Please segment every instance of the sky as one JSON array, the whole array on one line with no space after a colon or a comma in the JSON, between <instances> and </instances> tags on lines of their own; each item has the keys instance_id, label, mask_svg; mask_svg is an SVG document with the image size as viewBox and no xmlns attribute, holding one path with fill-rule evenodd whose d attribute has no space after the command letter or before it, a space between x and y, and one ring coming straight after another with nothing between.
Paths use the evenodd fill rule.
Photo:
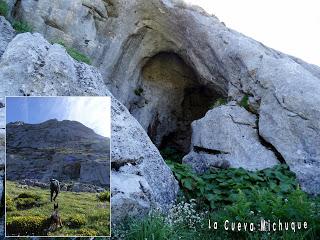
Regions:
<instances>
[{"instance_id":1,"label":"sky","mask_svg":"<svg viewBox=\"0 0 320 240\"><path fill-rule=\"evenodd\" d=\"M228 27L244 34L252 38L261 42L267 46L302 59L310 63L320 66L320 0L240 0L185 0L186 2L194 5L198 5L205 9L208 13L216 15Z\"/></svg>"},{"instance_id":2,"label":"sky","mask_svg":"<svg viewBox=\"0 0 320 240\"><path fill-rule=\"evenodd\" d=\"M77 121L94 130L98 134L106 137L110 137L111 131L111 101L110 97L6 97L6 123L20 121L33 124L43 122L50 119L65 120L70 120Z\"/></svg>"}]
</instances>

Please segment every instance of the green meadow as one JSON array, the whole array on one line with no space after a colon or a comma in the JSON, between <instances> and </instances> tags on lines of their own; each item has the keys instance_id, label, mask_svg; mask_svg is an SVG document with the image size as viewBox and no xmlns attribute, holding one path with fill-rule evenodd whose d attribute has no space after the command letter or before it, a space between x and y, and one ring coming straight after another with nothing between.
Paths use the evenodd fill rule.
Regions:
<instances>
[{"instance_id":1,"label":"green meadow","mask_svg":"<svg viewBox=\"0 0 320 240\"><path fill-rule=\"evenodd\" d=\"M36 187L28 187L27 189L16 183L11 181L6 181L6 227L7 235L34 236L110 236L110 195L108 191L100 194L94 193L61 191L56 200L59 205L59 212L63 226L50 231L48 230L51 224L50 218L53 211L54 202L50 202L50 190Z\"/></svg>"}]
</instances>

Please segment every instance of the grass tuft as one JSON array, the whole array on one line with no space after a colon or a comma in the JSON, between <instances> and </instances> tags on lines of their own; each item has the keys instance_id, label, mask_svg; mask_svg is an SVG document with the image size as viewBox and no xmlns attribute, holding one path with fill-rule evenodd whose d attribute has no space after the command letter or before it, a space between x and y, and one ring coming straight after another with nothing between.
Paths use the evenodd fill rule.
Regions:
<instances>
[{"instance_id":1,"label":"grass tuft","mask_svg":"<svg viewBox=\"0 0 320 240\"><path fill-rule=\"evenodd\" d=\"M223 98L219 98L217 99L216 99L214 103L211 105L210 109L214 109L213 108L221 106L227 104L227 100Z\"/></svg>"},{"instance_id":2,"label":"grass tuft","mask_svg":"<svg viewBox=\"0 0 320 240\"><path fill-rule=\"evenodd\" d=\"M249 96L248 95L244 95L239 104L240 106L246 109L250 108L249 107Z\"/></svg>"},{"instance_id":3,"label":"grass tuft","mask_svg":"<svg viewBox=\"0 0 320 240\"><path fill-rule=\"evenodd\" d=\"M0 15L6 17L7 17L9 9L8 6L9 5L5 2L7 1L1 0L0 1Z\"/></svg>"},{"instance_id":4,"label":"grass tuft","mask_svg":"<svg viewBox=\"0 0 320 240\"><path fill-rule=\"evenodd\" d=\"M21 21L17 21L15 20L12 25L16 32L21 33L29 32L33 32L33 30L32 26L30 26L27 22Z\"/></svg>"},{"instance_id":5,"label":"grass tuft","mask_svg":"<svg viewBox=\"0 0 320 240\"><path fill-rule=\"evenodd\" d=\"M79 62L82 62L87 64L90 65L92 64L92 62L90 58L84 54L80 52L74 48L69 47L62 41L58 41L55 43L62 45L66 50L69 55L74 59Z\"/></svg>"}]
</instances>

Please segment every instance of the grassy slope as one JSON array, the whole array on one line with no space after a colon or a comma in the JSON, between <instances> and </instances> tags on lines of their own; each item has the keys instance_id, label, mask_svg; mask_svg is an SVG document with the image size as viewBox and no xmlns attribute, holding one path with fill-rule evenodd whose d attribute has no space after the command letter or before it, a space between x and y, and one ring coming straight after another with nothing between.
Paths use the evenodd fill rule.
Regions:
<instances>
[{"instance_id":1,"label":"grassy slope","mask_svg":"<svg viewBox=\"0 0 320 240\"><path fill-rule=\"evenodd\" d=\"M62 191L58 196L57 201L59 204L59 212L64 226L61 228L50 234L55 236L62 235L67 235L72 236L79 235L78 233L80 229L91 229L96 231L98 236L108 236L110 232L109 224L110 222L110 203L108 202L104 203L98 200L95 193L84 193L66 192ZM7 211L7 219L13 216L46 216L50 217L52 213L53 205L50 201L50 190L33 187L29 187L28 189L24 189L17 187L16 183L10 181L6 181L6 196L13 199L23 192L31 192L36 194L42 198L43 205L24 210ZM76 214L83 215L87 221L86 225L82 226L81 228L75 229L70 228L66 225L68 218Z\"/></svg>"}]
</instances>

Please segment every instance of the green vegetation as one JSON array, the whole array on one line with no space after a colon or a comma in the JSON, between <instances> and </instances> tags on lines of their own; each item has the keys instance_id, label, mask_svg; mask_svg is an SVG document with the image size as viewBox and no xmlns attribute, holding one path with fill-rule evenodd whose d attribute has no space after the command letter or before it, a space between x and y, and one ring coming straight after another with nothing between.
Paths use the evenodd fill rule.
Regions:
<instances>
[{"instance_id":1,"label":"green vegetation","mask_svg":"<svg viewBox=\"0 0 320 240\"><path fill-rule=\"evenodd\" d=\"M6 210L8 211L12 211L16 210L16 206L12 198L7 196L6 199Z\"/></svg>"},{"instance_id":2,"label":"green vegetation","mask_svg":"<svg viewBox=\"0 0 320 240\"><path fill-rule=\"evenodd\" d=\"M44 216L12 216L14 217L7 218L6 224L7 228L7 232L14 235L22 235L25 233L33 233L33 235L42 235L44 230L44 229L48 228L49 222L49 218Z\"/></svg>"},{"instance_id":3,"label":"green vegetation","mask_svg":"<svg viewBox=\"0 0 320 240\"><path fill-rule=\"evenodd\" d=\"M113 229L114 239L188 239L289 239L316 239L320 234L320 197L316 198L309 196L300 190L294 175L286 165L280 165L260 171L253 172L242 169L211 170L201 175L194 174L187 165L172 162L168 162L180 184L181 190L180 199L176 205L165 215L155 212L140 220L130 219ZM290 225L289 230L267 231L258 231L262 219L273 222L294 222L295 226ZM252 232L248 231L231 231L231 222L252 223L257 229ZM208 228L209 220L218 222L218 228L214 230ZM308 229L297 229L297 222L307 222ZM229 221L229 232L224 229L225 219Z\"/></svg>"},{"instance_id":4,"label":"green vegetation","mask_svg":"<svg viewBox=\"0 0 320 240\"><path fill-rule=\"evenodd\" d=\"M158 213L152 213L144 219L128 219L123 223L118 225L118 227L112 230L112 234L115 239L138 240L146 240L144 239L157 240L172 239L172 234L174 234L171 228L165 221L165 217Z\"/></svg>"},{"instance_id":5,"label":"green vegetation","mask_svg":"<svg viewBox=\"0 0 320 240\"><path fill-rule=\"evenodd\" d=\"M220 98L216 99L214 103L211 105L210 109L212 109L219 106L227 104L227 100L223 98Z\"/></svg>"},{"instance_id":6,"label":"green vegetation","mask_svg":"<svg viewBox=\"0 0 320 240\"><path fill-rule=\"evenodd\" d=\"M86 218L82 215L76 214L76 215L69 217L69 219L67 221L67 225L71 228L79 228L84 225L86 224Z\"/></svg>"},{"instance_id":7,"label":"green vegetation","mask_svg":"<svg viewBox=\"0 0 320 240\"><path fill-rule=\"evenodd\" d=\"M6 17L7 17L9 8L8 7L8 3L7 5L6 1L2 0L0 0L0 15Z\"/></svg>"},{"instance_id":8,"label":"green vegetation","mask_svg":"<svg viewBox=\"0 0 320 240\"><path fill-rule=\"evenodd\" d=\"M40 203L36 200L33 198L18 198L15 200L16 208L20 209L24 209L31 208L35 206L40 206L41 203Z\"/></svg>"},{"instance_id":9,"label":"green vegetation","mask_svg":"<svg viewBox=\"0 0 320 240\"><path fill-rule=\"evenodd\" d=\"M15 235L19 234L24 236L27 232L30 235L48 235L54 236L67 235L71 236L80 235L85 236L89 233L96 233L93 235L108 236L110 232L109 226L110 220L110 202L98 199L95 193L79 193L63 191L58 196L57 201L59 204L59 212L62 221L63 227L59 228L53 232L46 232L50 225L48 221L53 211L53 203L50 202L50 191L47 189L43 189L35 187L30 187L27 189L20 188L15 182L10 181L6 181L6 199L7 221L7 233Z\"/></svg>"},{"instance_id":10,"label":"green vegetation","mask_svg":"<svg viewBox=\"0 0 320 240\"><path fill-rule=\"evenodd\" d=\"M294 191L297 187L297 182L293 173L289 171L288 167L285 165L278 165L272 168L254 172L247 171L241 168L231 168L223 170L211 170L202 175L197 175L193 173L188 165L180 164L171 162L167 162L169 166L173 171L175 176L180 183L187 199L196 199L212 209L216 209L221 206L234 203L238 197L239 191L243 192L246 195L250 195L256 189L268 189L275 194L280 196L284 196L290 192Z\"/></svg>"},{"instance_id":11,"label":"green vegetation","mask_svg":"<svg viewBox=\"0 0 320 240\"><path fill-rule=\"evenodd\" d=\"M167 147L162 149L161 148L160 152L163 158L168 160L166 161L169 161L179 163L181 163L184 155L182 152L174 148L170 147Z\"/></svg>"},{"instance_id":12,"label":"green vegetation","mask_svg":"<svg viewBox=\"0 0 320 240\"><path fill-rule=\"evenodd\" d=\"M68 47L63 41L58 41L54 43L56 43L62 45L66 50L69 55L74 59L79 62L81 62L85 63L89 65L91 65L91 59L89 57L75 49L75 48Z\"/></svg>"},{"instance_id":13,"label":"green vegetation","mask_svg":"<svg viewBox=\"0 0 320 240\"><path fill-rule=\"evenodd\" d=\"M240 106L246 109L250 108L249 107L249 96L248 95L244 95L239 104Z\"/></svg>"},{"instance_id":14,"label":"green vegetation","mask_svg":"<svg viewBox=\"0 0 320 240\"><path fill-rule=\"evenodd\" d=\"M106 201L110 201L110 191L106 191L99 193L97 196L99 200L104 202Z\"/></svg>"},{"instance_id":15,"label":"green vegetation","mask_svg":"<svg viewBox=\"0 0 320 240\"><path fill-rule=\"evenodd\" d=\"M95 230L83 228L79 230L77 234L80 236L97 236L98 234ZM95 239L97 239L96 237Z\"/></svg>"},{"instance_id":16,"label":"green vegetation","mask_svg":"<svg viewBox=\"0 0 320 240\"><path fill-rule=\"evenodd\" d=\"M32 26L30 26L27 22L21 21L17 21L15 20L12 25L16 32L21 33L29 32L33 32L33 30Z\"/></svg>"},{"instance_id":17,"label":"green vegetation","mask_svg":"<svg viewBox=\"0 0 320 240\"><path fill-rule=\"evenodd\" d=\"M142 95L144 90L141 88L137 88L138 89L135 89L134 93L136 94L134 95L141 96Z\"/></svg>"}]
</instances>

